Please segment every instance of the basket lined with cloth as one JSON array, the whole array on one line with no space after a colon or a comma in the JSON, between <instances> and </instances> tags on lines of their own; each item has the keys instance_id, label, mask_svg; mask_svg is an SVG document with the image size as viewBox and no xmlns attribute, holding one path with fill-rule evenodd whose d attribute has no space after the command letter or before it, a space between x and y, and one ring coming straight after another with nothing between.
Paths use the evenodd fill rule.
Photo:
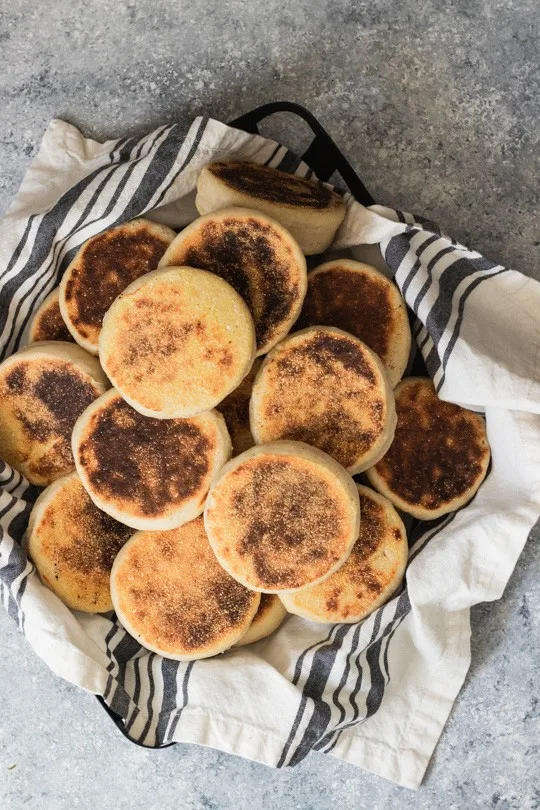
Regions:
<instances>
[{"instance_id":1,"label":"basket lined with cloth","mask_svg":"<svg viewBox=\"0 0 540 810\"><path fill-rule=\"evenodd\" d=\"M113 618L71 612L43 584L20 543L37 490L6 464L0 470L0 580L3 604L38 654L59 676L100 696L122 722L131 739L149 747L184 741L208 745L278 767L296 764L312 751L332 754L409 787L418 787L470 663L470 605L500 597L539 511L540 343L539 333L540 283L500 266L441 234L434 222L380 206L365 207L346 194L347 214L331 249L362 259L376 245L415 318L412 332L440 397L485 414L493 469L472 502L459 511L416 528L410 537L410 555L404 588L360 624L323 626L292 616L274 636L215 658L186 663L168 660L141 647ZM189 124L162 127L148 135L100 143L84 138L72 125L53 120L14 202L0 225L0 310L2 359L19 349L33 313L59 280L81 244L97 233L143 214L178 229L195 219L194 192L199 172L207 162L228 157L262 163L304 176L313 174L308 165L275 142L202 117Z\"/></svg>"}]
</instances>

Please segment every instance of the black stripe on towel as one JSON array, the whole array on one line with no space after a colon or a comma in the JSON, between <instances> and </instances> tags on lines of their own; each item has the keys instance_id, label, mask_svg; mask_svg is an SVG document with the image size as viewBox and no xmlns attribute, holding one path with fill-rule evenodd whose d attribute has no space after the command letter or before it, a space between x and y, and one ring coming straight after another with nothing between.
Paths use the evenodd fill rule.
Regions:
<instances>
[{"instance_id":1,"label":"black stripe on towel","mask_svg":"<svg viewBox=\"0 0 540 810\"><path fill-rule=\"evenodd\" d=\"M182 704L177 711L171 723L169 732L167 736L168 740L166 741L173 741L176 730L182 714L188 703L189 695L188 690L191 673L195 662L191 661L187 665L185 669L182 685Z\"/></svg>"},{"instance_id":2,"label":"black stripe on towel","mask_svg":"<svg viewBox=\"0 0 540 810\"><path fill-rule=\"evenodd\" d=\"M339 726L345 719L346 715L346 709L339 699L340 694L342 690L347 682L351 668L352 656L357 650L360 635L363 627L363 623L359 623L354 631L342 676L338 685L334 691L332 698L333 703L339 712L339 718L335 724L335 727ZM319 750L327 744L331 738L334 732L333 731L324 735L321 739L313 748Z\"/></svg>"},{"instance_id":3,"label":"black stripe on towel","mask_svg":"<svg viewBox=\"0 0 540 810\"><path fill-rule=\"evenodd\" d=\"M153 670L153 666L157 656L155 653L151 653L148 657L147 669L148 689L148 696L146 706L147 719L143 729L137 739L140 743L144 743L153 721L153 702L155 694L155 686Z\"/></svg>"},{"instance_id":4,"label":"black stripe on towel","mask_svg":"<svg viewBox=\"0 0 540 810\"><path fill-rule=\"evenodd\" d=\"M338 625L332 642L318 650L314 656L310 672L303 689L299 713L303 716L308 705L313 705L313 712L299 742L295 747L288 763L291 767L298 764L309 752L327 729L331 716L331 709L323 696L338 654L346 636L352 629L350 625Z\"/></svg>"},{"instance_id":5,"label":"black stripe on towel","mask_svg":"<svg viewBox=\"0 0 540 810\"><path fill-rule=\"evenodd\" d=\"M333 644L332 637L337 630L337 625L331 627L326 638L322 641L317 642L304 650L298 658L292 680L293 685L297 685L301 675L304 660L307 654L313 650L317 650L314 654L311 667L306 680L311 673L317 653ZM294 740L299 725L303 716L306 702L303 698L303 690L296 716L277 764L277 768L285 766L285 761Z\"/></svg>"},{"instance_id":6,"label":"black stripe on towel","mask_svg":"<svg viewBox=\"0 0 540 810\"><path fill-rule=\"evenodd\" d=\"M462 294L458 307L458 314L451 338L445 350L442 360L443 371L440 379L436 387L437 393L440 391L445 380L445 371L453 349L458 338L463 320L464 310L466 301L470 294L484 281L495 277L507 271L506 267L487 275L481 276L473 281Z\"/></svg>"},{"instance_id":7,"label":"black stripe on towel","mask_svg":"<svg viewBox=\"0 0 540 810\"><path fill-rule=\"evenodd\" d=\"M160 709L158 722L156 728L156 744L160 745L166 742L166 733L172 713L178 704L177 685L178 671L180 666L180 662L163 658L161 661L161 674L163 686L163 694Z\"/></svg>"}]
</instances>

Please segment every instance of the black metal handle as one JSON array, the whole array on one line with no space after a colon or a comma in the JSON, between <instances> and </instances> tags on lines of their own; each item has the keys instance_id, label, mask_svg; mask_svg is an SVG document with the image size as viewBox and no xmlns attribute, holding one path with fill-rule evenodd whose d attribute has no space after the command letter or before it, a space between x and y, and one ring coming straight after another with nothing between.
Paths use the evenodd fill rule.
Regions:
<instances>
[{"instance_id":1,"label":"black metal handle","mask_svg":"<svg viewBox=\"0 0 540 810\"><path fill-rule=\"evenodd\" d=\"M327 181L336 170L340 174L352 195L361 203L366 206L374 204L374 200L350 164L323 127L309 111L300 105L293 102L283 101L265 104L231 121L229 125L253 134L259 134L258 125L269 116L281 112L289 112L299 116L308 124L315 136L302 158L313 170L320 180Z\"/></svg>"},{"instance_id":2,"label":"black metal handle","mask_svg":"<svg viewBox=\"0 0 540 810\"><path fill-rule=\"evenodd\" d=\"M101 695L96 695L96 697L103 708L123 735L132 743L140 747L155 750L169 747L176 744L175 742L167 743L160 745L146 745L135 740L127 733L123 719L112 710L107 704Z\"/></svg>"}]
</instances>

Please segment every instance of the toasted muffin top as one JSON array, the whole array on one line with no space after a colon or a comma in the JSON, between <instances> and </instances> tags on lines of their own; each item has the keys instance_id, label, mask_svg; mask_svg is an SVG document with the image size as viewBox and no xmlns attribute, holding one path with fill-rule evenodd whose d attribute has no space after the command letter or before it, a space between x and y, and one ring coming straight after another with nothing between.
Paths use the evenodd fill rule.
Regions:
<instances>
[{"instance_id":1,"label":"toasted muffin top","mask_svg":"<svg viewBox=\"0 0 540 810\"><path fill-rule=\"evenodd\" d=\"M304 458L292 455L278 455L268 452L239 462L223 475L213 487L206 505L205 522L211 543L220 561L230 573L249 587L268 592L299 588L322 577L347 555L353 538L355 516L352 512L348 491L331 471Z\"/></svg>"},{"instance_id":2,"label":"toasted muffin top","mask_svg":"<svg viewBox=\"0 0 540 810\"><path fill-rule=\"evenodd\" d=\"M430 510L435 510L460 498L472 488L476 488L485 475L490 455L486 435L485 422L481 416L454 404L442 401L437 395L432 382L426 378L410 378L403 381L396 389L397 426L394 440L387 453L375 466L376 472L387 488L406 502Z\"/></svg>"},{"instance_id":3,"label":"toasted muffin top","mask_svg":"<svg viewBox=\"0 0 540 810\"><path fill-rule=\"evenodd\" d=\"M283 597L285 606L305 617L324 622L346 622L359 621L387 599L399 584L406 564L408 550L406 533L402 521L389 501L366 487L359 486L361 513L360 534L346 562L328 578L322 582Z\"/></svg>"},{"instance_id":4,"label":"toasted muffin top","mask_svg":"<svg viewBox=\"0 0 540 810\"><path fill-rule=\"evenodd\" d=\"M71 448L71 433L78 416L104 391L90 375L85 373L72 362L52 356L29 357L24 351L20 356L12 356L0 368L0 456L17 469L24 473L31 483L45 485L73 469L74 463Z\"/></svg>"},{"instance_id":5,"label":"toasted muffin top","mask_svg":"<svg viewBox=\"0 0 540 810\"><path fill-rule=\"evenodd\" d=\"M260 603L256 613L252 621L252 625L259 622L265 621L278 601L279 601L279 597L275 594L265 593L260 593Z\"/></svg>"},{"instance_id":6,"label":"toasted muffin top","mask_svg":"<svg viewBox=\"0 0 540 810\"><path fill-rule=\"evenodd\" d=\"M379 356L389 371L394 384L398 382L407 361L410 343L410 331L406 308L397 287L380 272L368 265L348 260L337 260L321 266L308 275L308 289L301 313L296 325L299 329L315 325L324 325L337 327L359 338ZM403 350L396 355L396 341L403 342Z\"/></svg>"},{"instance_id":7,"label":"toasted muffin top","mask_svg":"<svg viewBox=\"0 0 540 810\"><path fill-rule=\"evenodd\" d=\"M164 420L143 416L128 405L117 392L109 392L85 420L77 441L76 456L85 482L90 490L120 511L141 517L155 517L168 514L189 499L199 496L202 504L209 486L218 439L214 415L210 412L190 419L176 419Z\"/></svg>"},{"instance_id":8,"label":"toasted muffin top","mask_svg":"<svg viewBox=\"0 0 540 810\"><path fill-rule=\"evenodd\" d=\"M346 468L355 468L361 459L366 458L380 442L385 433L389 417L389 409L393 406L380 363L366 346L351 335L331 327L312 327L295 334L281 342L268 356L255 380L251 403L251 424L252 432L258 443L282 439L301 441L319 448L330 455Z\"/></svg>"},{"instance_id":9,"label":"toasted muffin top","mask_svg":"<svg viewBox=\"0 0 540 810\"><path fill-rule=\"evenodd\" d=\"M242 638L233 646L240 647L253 643L269 636L281 625L287 616L287 612L282 602L277 594L261 593L261 600L256 614L253 619L249 628Z\"/></svg>"},{"instance_id":10,"label":"toasted muffin top","mask_svg":"<svg viewBox=\"0 0 540 810\"><path fill-rule=\"evenodd\" d=\"M268 202L291 207L300 207L314 209L325 209L331 207L340 207L344 205L342 198L338 194L317 181L306 179L274 168L247 162L216 162L209 164L206 168L228 186L234 189L264 200Z\"/></svg>"},{"instance_id":11,"label":"toasted muffin top","mask_svg":"<svg viewBox=\"0 0 540 810\"><path fill-rule=\"evenodd\" d=\"M29 342L46 341L57 341L74 342L74 339L66 325L62 317L59 305L59 290L57 287L44 301L36 313L31 323L29 333Z\"/></svg>"},{"instance_id":12,"label":"toasted muffin top","mask_svg":"<svg viewBox=\"0 0 540 810\"><path fill-rule=\"evenodd\" d=\"M118 295L130 284L142 275L157 268L159 261L175 235L172 230L143 219L138 219L121 225L91 238L81 248L67 270L61 286L65 311L75 335L81 339L83 345L89 344L96 349L104 315Z\"/></svg>"},{"instance_id":13,"label":"toasted muffin top","mask_svg":"<svg viewBox=\"0 0 540 810\"><path fill-rule=\"evenodd\" d=\"M211 409L239 384L253 363L255 346L253 324L245 303L229 284L213 274L188 267L165 267L136 282L117 299L105 318L100 341L100 360L109 378L131 405L149 416L156 415L162 418L187 417Z\"/></svg>"},{"instance_id":14,"label":"toasted muffin top","mask_svg":"<svg viewBox=\"0 0 540 810\"><path fill-rule=\"evenodd\" d=\"M88 612L105 612L112 609L110 593L110 572L115 558L120 549L133 533L131 529L110 517L95 506L88 495L76 472L53 484L55 491L37 520L32 526L29 538L29 553L37 567L43 582L51 588L68 607Z\"/></svg>"},{"instance_id":15,"label":"toasted muffin top","mask_svg":"<svg viewBox=\"0 0 540 810\"><path fill-rule=\"evenodd\" d=\"M305 260L291 235L272 219L258 212L240 208L228 208L200 218L178 235L163 258L161 265L187 265L209 271L225 279L242 297L248 306L254 320L258 355L266 351L286 334L300 311L307 283Z\"/></svg>"},{"instance_id":16,"label":"toasted muffin top","mask_svg":"<svg viewBox=\"0 0 540 810\"><path fill-rule=\"evenodd\" d=\"M248 590L226 573L217 561L208 541L202 518L198 518L176 529L168 531L145 531L137 533L123 551L114 567L112 578L113 598L117 612L129 631L145 645L169 655L188 658L197 658L215 654L232 645L248 628L259 604L259 595Z\"/></svg>"}]
</instances>

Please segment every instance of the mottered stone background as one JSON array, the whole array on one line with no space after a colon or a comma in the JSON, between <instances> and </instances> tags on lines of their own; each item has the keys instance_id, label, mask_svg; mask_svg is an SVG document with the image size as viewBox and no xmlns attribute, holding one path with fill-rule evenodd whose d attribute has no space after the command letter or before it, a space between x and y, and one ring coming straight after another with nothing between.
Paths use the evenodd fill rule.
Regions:
<instances>
[{"instance_id":1,"label":"mottered stone background","mask_svg":"<svg viewBox=\"0 0 540 810\"><path fill-rule=\"evenodd\" d=\"M387 0L229 0L225 2L69 0L3 0L0 17L0 210L8 205L51 117L61 117L80 127L87 136L103 139L141 133L163 123L203 112L226 121L266 101L284 99L302 102L321 120L348 157L377 201L429 216L443 224L447 232L494 260L539 277L538 123L540 110L537 0L402 0L400 4ZM124 740L92 697L56 679L34 655L4 612L0 612L0 806L7 809L146 808L301 810L407 808L529 810L540 807L537 766L540 756L540 627L539 532L529 542L501 601L473 609L472 667L419 793L411 793L329 757L311 756L294 770L277 771L196 746L176 746L160 752L142 751ZM306 143L306 131L284 116L262 129L295 149Z\"/></svg>"}]
</instances>

